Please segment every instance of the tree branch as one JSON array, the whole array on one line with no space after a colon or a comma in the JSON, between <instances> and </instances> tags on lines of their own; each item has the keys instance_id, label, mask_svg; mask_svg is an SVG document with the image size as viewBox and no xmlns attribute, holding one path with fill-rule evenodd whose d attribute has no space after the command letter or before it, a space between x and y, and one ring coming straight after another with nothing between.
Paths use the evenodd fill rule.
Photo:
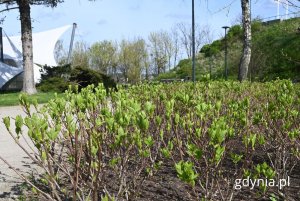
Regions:
<instances>
[{"instance_id":1,"label":"tree branch","mask_svg":"<svg viewBox=\"0 0 300 201\"><path fill-rule=\"evenodd\" d=\"M288 7L289 6L291 6L296 8L300 8L300 5L296 5L298 4L291 1L293 0L287 0ZM300 0L297 1L300 2Z\"/></svg>"},{"instance_id":2,"label":"tree branch","mask_svg":"<svg viewBox=\"0 0 300 201\"><path fill-rule=\"evenodd\" d=\"M9 8L7 7L6 9L0 10L0 13L8 11L15 9L18 9L20 7L13 7Z\"/></svg>"},{"instance_id":3,"label":"tree branch","mask_svg":"<svg viewBox=\"0 0 300 201\"><path fill-rule=\"evenodd\" d=\"M0 3L1 4L12 4L12 1L10 0L2 0Z\"/></svg>"},{"instance_id":4,"label":"tree branch","mask_svg":"<svg viewBox=\"0 0 300 201\"><path fill-rule=\"evenodd\" d=\"M216 11L211 11L207 6L208 11L212 14L216 14L221 12L225 10L227 10L227 16L231 8L231 6L238 0L232 0L232 1L223 7L219 9ZM208 7L208 3L207 1L207 5Z\"/></svg>"}]
</instances>

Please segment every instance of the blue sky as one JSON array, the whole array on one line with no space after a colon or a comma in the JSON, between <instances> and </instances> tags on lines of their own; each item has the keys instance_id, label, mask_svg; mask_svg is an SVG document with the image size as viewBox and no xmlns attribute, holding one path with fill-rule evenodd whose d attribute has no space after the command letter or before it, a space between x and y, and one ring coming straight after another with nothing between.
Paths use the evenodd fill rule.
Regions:
<instances>
[{"instance_id":1,"label":"blue sky","mask_svg":"<svg viewBox=\"0 0 300 201\"><path fill-rule=\"evenodd\" d=\"M169 30L177 23L191 23L191 4L192 0L97 0L91 2L87 0L65 0L63 4L59 4L57 8L52 8L41 6L32 7L33 31L37 32L70 24L76 22L78 25L76 40L83 40L90 44L97 41L106 40L114 40L119 41L124 38L126 39L130 38L139 37L147 38L148 33L161 30ZM241 9L240 0L195 0L196 23L203 25L209 24L214 33L215 38L222 36L223 32L221 27L225 25L231 25L236 22L241 13ZM273 0L252 0L252 16L259 16L263 18L277 15L277 3ZM18 19L18 10L12 10L5 13L1 13L0 17L6 16L5 20L2 26L8 35L20 35L20 23ZM63 37L69 38L71 30ZM281 6L281 14L286 13ZM291 8L290 12L294 11Z\"/></svg>"}]
</instances>

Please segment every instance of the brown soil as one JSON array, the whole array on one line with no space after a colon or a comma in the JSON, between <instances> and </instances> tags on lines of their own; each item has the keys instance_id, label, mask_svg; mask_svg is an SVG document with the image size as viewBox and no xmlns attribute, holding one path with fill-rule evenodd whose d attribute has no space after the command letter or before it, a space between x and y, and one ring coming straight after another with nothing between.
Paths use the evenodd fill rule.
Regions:
<instances>
[{"instance_id":1,"label":"brown soil","mask_svg":"<svg viewBox=\"0 0 300 201\"><path fill-rule=\"evenodd\" d=\"M134 201L192 201L197 200L197 198L193 191L191 187L178 179L176 172L171 162L169 162L162 165L160 169L151 177L145 180L142 185L140 193ZM281 191L285 194L285 198L279 195L277 188L269 189L265 196L258 194L259 190L251 190L245 187L240 190L235 190L234 193L233 201L270 201L270 195L273 194L278 197L277 201L283 200L290 201L296 201L300 200L300 165L298 165L294 170L290 176L290 186L286 187ZM16 195L24 194L24 190L22 193L22 185L19 184L12 187L10 192L0 192L0 200L6 201L11 200L18 200ZM217 197L213 200L220 200L222 199ZM25 194L30 197L28 190ZM230 162L223 165L230 165ZM228 167L229 170L233 167ZM256 159L254 156L254 160L260 160Z\"/></svg>"}]
</instances>

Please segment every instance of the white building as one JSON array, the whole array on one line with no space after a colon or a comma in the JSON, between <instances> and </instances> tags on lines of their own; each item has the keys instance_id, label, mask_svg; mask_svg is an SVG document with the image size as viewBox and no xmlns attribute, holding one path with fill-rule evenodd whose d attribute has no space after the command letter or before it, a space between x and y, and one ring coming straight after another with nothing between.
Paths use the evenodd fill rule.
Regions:
<instances>
[{"instance_id":1,"label":"white building","mask_svg":"<svg viewBox=\"0 0 300 201\"><path fill-rule=\"evenodd\" d=\"M18 90L22 88L23 73L22 56L22 49L21 36L15 36L9 37L5 34L3 34L3 52L4 62L0 62L0 90ZM37 33L33 33L33 51L34 73L34 78L36 83L38 83L41 76L40 69L39 65L57 66L54 55L55 46L60 37L70 28L73 26L69 25L62 27L42 32Z\"/></svg>"}]
</instances>

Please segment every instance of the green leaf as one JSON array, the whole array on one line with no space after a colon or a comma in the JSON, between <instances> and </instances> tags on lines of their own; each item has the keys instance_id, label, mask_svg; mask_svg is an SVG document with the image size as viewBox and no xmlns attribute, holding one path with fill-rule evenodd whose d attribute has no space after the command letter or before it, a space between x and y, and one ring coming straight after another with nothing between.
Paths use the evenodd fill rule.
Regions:
<instances>
[{"instance_id":1,"label":"green leaf","mask_svg":"<svg viewBox=\"0 0 300 201\"><path fill-rule=\"evenodd\" d=\"M217 109L219 111L221 109L222 103L221 101L217 101L215 104L216 111Z\"/></svg>"},{"instance_id":2,"label":"green leaf","mask_svg":"<svg viewBox=\"0 0 300 201\"><path fill-rule=\"evenodd\" d=\"M4 116L3 121L5 125L7 130L9 130L10 126L10 117L5 117Z\"/></svg>"},{"instance_id":3,"label":"green leaf","mask_svg":"<svg viewBox=\"0 0 300 201\"><path fill-rule=\"evenodd\" d=\"M192 162L188 162L180 161L180 162L175 164L175 168L177 173L177 175L181 180L190 184L193 186L195 186L195 180L197 179L198 175L199 174L196 174L194 170L193 171L194 166Z\"/></svg>"},{"instance_id":4,"label":"green leaf","mask_svg":"<svg viewBox=\"0 0 300 201\"><path fill-rule=\"evenodd\" d=\"M116 166L121 159L119 158L121 157L116 157L118 158L114 158L109 161L109 166L113 168L114 167Z\"/></svg>"},{"instance_id":5,"label":"green leaf","mask_svg":"<svg viewBox=\"0 0 300 201\"><path fill-rule=\"evenodd\" d=\"M48 135L49 139L53 141L56 140L57 137L59 133L60 132L54 129L56 128L52 128L47 132L47 137Z\"/></svg>"},{"instance_id":6,"label":"green leaf","mask_svg":"<svg viewBox=\"0 0 300 201\"><path fill-rule=\"evenodd\" d=\"M250 134L250 140L252 149L254 149L256 141L256 136L258 135L254 134Z\"/></svg>"},{"instance_id":7,"label":"green leaf","mask_svg":"<svg viewBox=\"0 0 300 201\"><path fill-rule=\"evenodd\" d=\"M38 192L36 188L32 187L31 190L33 194L37 194Z\"/></svg>"},{"instance_id":8,"label":"green leaf","mask_svg":"<svg viewBox=\"0 0 300 201\"><path fill-rule=\"evenodd\" d=\"M225 150L225 147L218 145L216 145L215 148L215 158L214 159L217 164L219 163L222 157Z\"/></svg>"},{"instance_id":9,"label":"green leaf","mask_svg":"<svg viewBox=\"0 0 300 201\"><path fill-rule=\"evenodd\" d=\"M162 130L161 128L159 135L160 135L160 139L163 140L164 134L163 128Z\"/></svg>"},{"instance_id":10,"label":"green leaf","mask_svg":"<svg viewBox=\"0 0 300 201\"><path fill-rule=\"evenodd\" d=\"M154 168L157 170L160 168L163 163L163 161L159 161L159 162L154 163Z\"/></svg>"},{"instance_id":11,"label":"green leaf","mask_svg":"<svg viewBox=\"0 0 300 201\"><path fill-rule=\"evenodd\" d=\"M45 161L47 157L46 152L44 151L41 152L41 157L42 161Z\"/></svg>"},{"instance_id":12,"label":"green leaf","mask_svg":"<svg viewBox=\"0 0 300 201\"><path fill-rule=\"evenodd\" d=\"M265 139L263 134L259 134L261 135L258 135L257 139L259 144L262 145L266 144L265 143Z\"/></svg>"},{"instance_id":13,"label":"green leaf","mask_svg":"<svg viewBox=\"0 0 300 201\"><path fill-rule=\"evenodd\" d=\"M105 121L109 130L112 130L113 128L114 123L114 119L115 118L109 117L105 119Z\"/></svg>"},{"instance_id":14,"label":"green leaf","mask_svg":"<svg viewBox=\"0 0 300 201\"><path fill-rule=\"evenodd\" d=\"M116 139L115 143L118 145L119 145L124 141L126 136L127 136L127 134L122 127L119 127L117 132Z\"/></svg>"},{"instance_id":15,"label":"green leaf","mask_svg":"<svg viewBox=\"0 0 300 201\"><path fill-rule=\"evenodd\" d=\"M177 113L176 112L174 119L175 126L176 125L178 125L180 118L179 114Z\"/></svg>"},{"instance_id":16,"label":"green leaf","mask_svg":"<svg viewBox=\"0 0 300 201\"><path fill-rule=\"evenodd\" d=\"M208 130L209 136L213 144L220 144L225 141L225 140L228 134L228 137L232 131L231 130L228 125L227 125L224 117L222 117L222 118L214 120L211 126Z\"/></svg>"},{"instance_id":17,"label":"green leaf","mask_svg":"<svg viewBox=\"0 0 300 201\"><path fill-rule=\"evenodd\" d=\"M202 129L200 128L196 128L196 130L195 134L197 138L200 138L202 134L201 135Z\"/></svg>"},{"instance_id":18,"label":"green leaf","mask_svg":"<svg viewBox=\"0 0 300 201\"><path fill-rule=\"evenodd\" d=\"M243 157L243 155L239 155L239 154L232 153L231 156L231 158L234 164L237 164Z\"/></svg>"},{"instance_id":19,"label":"green leaf","mask_svg":"<svg viewBox=\"0 0 300 201\"><path fill-rule=\"evenodd\" d=\"M96 146L92 146L91 148L91 152L92 156L96 156L96 155L98 151L98 147Z\"/></svg>"},{"instance_id":20,"label":"green leaf","mask_svg":"<svg viewBox=\"0 0 300 201\"><path fill-rule=\"evenodd\" d=\"M189 143L188 142L187 147L188 148L187 152L189 155L194 157L198 160L201 158L203 153L201 149L198 148L195 144Z\"/></svg>"},{"instance_id":21,"label":"green leaf","mask_svg":"<svg viewBox=\"0 0 300 201\"><path fill-rule=\"evenodd\" d=\"M162 121L161 117L160 116L156 116L155 119L157 125L160 126Z\"/></svg>"},{"instance_id":22,"label":"green leaf","mask_svg":"<svg viewBox=\"0 0 300 201\"><path fill-rule=\"evenodd\" d=\"M144 139L145 144L149 147L151 147L154 143L154 141L152 137L150 136L148 136L148 137Z\"/></svg>"},{"instance_id":23,"label":"green leaf","mask_svg":"<svg viewBox=\"0 0 300 201\"><path fill-rule=\"evenodd\" d=\"M288 132L288 135L293 141L296 137L297 139L300 135L300 130L296 129L294 129Z\"/></svg>"},{"instance_id":24,"label":"green leaf","mask_svg":"<svg viewBox=\"0 0 300 201\"><path fill-rule=\"evenodd\" d=\"M252 175L250 170L246 169L243 169L243 177L246 178L251 176Z\"/></svg>"},{"instance_id":25,"label":"green leaf","mask_svg":"<svg viewBox=\"0 0 300 201\"><path fill-rule=\"evenodd\" d=\"M148 150L139 150L141 156L146 158L150 156L150 151Z\"/></svg>"},{"instance_id":26,"label":"green leaf","mask_svg":"<svg viewBox=\"0 0 300 201\"><path fill-rule=\"evenodd\" d=\"M151 102L147 101L144 106L145 107L145 111L149 114L152 115L155 109L155 107Z\"/></svg>"},{"instance_id":27,"label":"green leaf","mask_svg":"<svg viewBox=\"0 0 300 201\"><path fill-rule=\"evenodd\" d=\"M137 122L139 127L142 131L144 131L148 130L149 126L149 121L146 116L146 114L142 112L138 117L138 118Z\"/></svg>"},{"instance_id":28,"label":"green leaf","mask_svg":"<svg viewBox=\"0 0 300 201\"><path fill-rule=\"evenodd\" d=\"M23 118L19 115L17 115L15 120L15 124L16 128L15 130L17 135L19 135L21 133L21 129L23 125Z\"/></svg>"},{"instance_id":29,"label":"green leaf","mask_svg":"<svg viewBox=\"0 0 300 201\"><path fill-rule=\"evenodd\" d=\"M168 148L161 148L161 152L165 158L170 158L171 154L171 153Z\"/></svg>"}]
</instances>

